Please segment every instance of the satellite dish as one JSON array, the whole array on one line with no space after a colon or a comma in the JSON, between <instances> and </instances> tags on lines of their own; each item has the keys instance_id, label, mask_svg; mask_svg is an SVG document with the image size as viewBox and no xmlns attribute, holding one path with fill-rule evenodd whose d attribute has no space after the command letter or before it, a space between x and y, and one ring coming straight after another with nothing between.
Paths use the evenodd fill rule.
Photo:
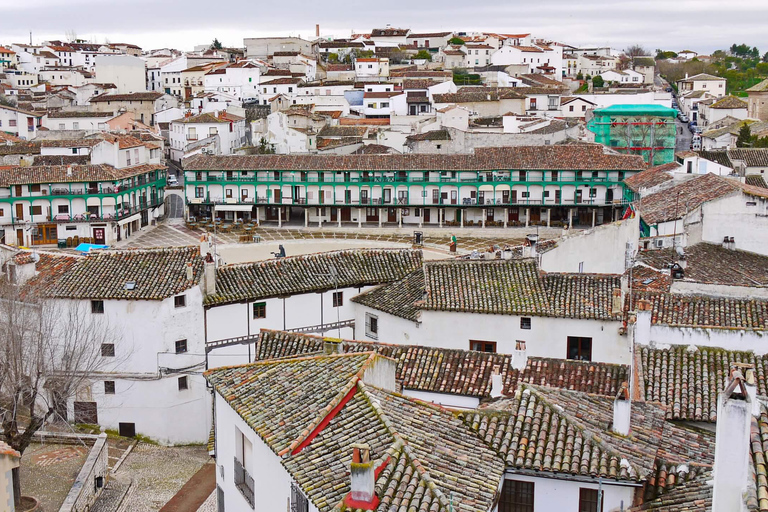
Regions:
<instances>
[{"instance_id":1,"label":"satellite dish","mask_svg":"<svg viewBox=\"0 0 768 512\"><path fill-rule=\"evenodd\" d=\"M682 258L686 257L685 256L684 248L680 246L676 246L676 248L675 249L677 254Z\"/></svg>"}]
</instances>

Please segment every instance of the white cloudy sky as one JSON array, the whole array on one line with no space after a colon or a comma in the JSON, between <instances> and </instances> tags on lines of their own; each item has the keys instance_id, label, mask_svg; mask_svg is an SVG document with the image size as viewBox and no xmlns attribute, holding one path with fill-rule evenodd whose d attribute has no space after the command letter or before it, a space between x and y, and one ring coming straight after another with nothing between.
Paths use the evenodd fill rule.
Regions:
<instances>
[{"instance_id":1,"label":"white cloudy sky","mask_svg":"<svg viewBox=\"0 0 768 512\"><path fill-rule=\"evenodd\" d=\"M132 42L144 48L173 47L187 50L198 44L208 43L215 37L228 46L242 46L244 37L287 35L314 36L315 23L320 23L322 36L347 37L352 30L361 32L387 24L412 28L417 31L456 30L466 31L481 30L512 33L526 32L576 45L610 45L619 50L637 42L650 50L660 48L677 50L690 49L703 53L730 46L734 42L757 46L764 54L768 49L768 0L395 0L369 2L342 0L285 0L281 1L237 0L218 2L195 0L66 0L0 0L0 44L28 41L30 30L35 43L48 39L64 39L66 31L75 31L80 38L101 42Z\"/></svg>"}]
</instances>

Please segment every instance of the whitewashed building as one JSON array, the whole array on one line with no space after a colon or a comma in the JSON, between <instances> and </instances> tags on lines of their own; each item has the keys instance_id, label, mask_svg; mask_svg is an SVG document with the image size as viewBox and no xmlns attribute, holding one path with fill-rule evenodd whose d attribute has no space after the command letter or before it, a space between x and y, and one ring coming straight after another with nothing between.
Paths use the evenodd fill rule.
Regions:
<instances>
[{"instance_id":1,"label":"whitewashed building","mask_svg":"<svg viewBox=\"0 0 768 512\"><path fill-rule=\"evenodd\" d=\"M209 138L217 138L215 146L219 149L214 154L228 155L246 144L245 125L245 118L225 111L220 111L213 113L204 113L196 115L191 115L172 121L169 128L170 148L171 159L179 161L197 144Z\"/></svg>"}]
</instances>

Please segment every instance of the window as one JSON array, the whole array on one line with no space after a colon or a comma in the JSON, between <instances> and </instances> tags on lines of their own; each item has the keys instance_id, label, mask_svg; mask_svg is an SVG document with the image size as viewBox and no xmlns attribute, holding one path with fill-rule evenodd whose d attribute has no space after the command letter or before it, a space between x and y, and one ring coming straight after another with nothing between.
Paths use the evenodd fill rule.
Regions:
<instances>
[{"instance_id":1,"label":"window","mask_svg":"<svg viewBox=\"0 0 768 512\"><path fill-rule=\"evenodd\" d=\"M183 376L178 378L178 390L180 391L189 389L188 388L188 378L187 376Z\"/></svg>"},{"instance_id":2,"label":"window","mask_svg":"<svg viewBox=\"0 0 768 512\"><path fill-rule=\"evenodd\" d=\"M40 192L41 190L41 188L39 184L32 184L34 185L30 185L30 192L33 193Z\"/></svg>"},{"instance_id":3,"label":"window","mask_svg":"<svg viewBox=\"0 0 768 512\"><path fill-rule=\"evenodd\" d=\"M188 348L187 347L187 341L186 339L182 339L175 342L175 352L178 353L183 353L187 352Z\"/></svg>"},{"instance_id":4,"label":"window","mask_svg":"<svg viewBox=\"0 0 768 512\"><path fill-rule=\"evenodd\" d=\"M79 130L79 122L73 122L73 130Z\"/></svg>"},{"instance_id":5,"label":"window","mask_svg":"<svg viewBox=\"0 0 768 512\"><path fill-rule=\"evenodd\" d=\"M579 503L578 512L602 512L603 507L602 500L599 500L599 491L595 489L580 488L579 497ZM598 509L598 501L600 501L600 509Z\"/></svg>"},{"instance_id":6,"label":"window","mask_svg":"<svg viewBox=\"0 0 768 512\"><path fill-rule=\"evenodd\" d=\"M534 483L506 479L504 482L498 508L498 512L533 512L534 508Z\"/></svg>"},{"instance_id":7,"label":"window","mask_svg":"<svg viewBox=\"0 0 768 512\"><path fill-rule=\"evenodd\" d=\"M256 319L262 318L266 318L266 302L253 303L253 318Z\"/></svg>"},{"instance_id":8,"label":"window","mask_svg":"<svg viewBox=\"0 0 768 512\"><path fill-rule=\"evenodd\" d=\"M114 395L115 393L115 381L104 381L104 393L108 395Z\"/></svg>"},{"instance_id":9,"label":"window","mask_svg":"<svg viewBox=\"0 0 768 512\"><path fill-rule=\"evenodd\" d=\"M531 318L529 317L521 317L520 322L520 328L523 329L530 330L531 328Z\"/></svg>"},{"instance_id":10,"label":"window","mask_svg":"<svg viewBox=\"0 0 768 512\"><path fill-rule=\"evenodd\" d=\"M91 309L92 313L97 314L103 314L104 312L104 301L102 300L92 300L91 303Z\"/></svg>"},{"instance_id":11,"label":"window","mask_svg":"<svg viewBox=\"0 0 768 512\"><path fill-rule=\"evenodd\" d=\"M366 313L366 320L365 331L367 336L373 339L378 339L378 317L369 313Z\"/></svg>"},{"instance_id":12,"label":"window","mask_svg":"<svg viewBox=\"0 0 768 512\"><path fill-rule=\"evenodd\" d=\"M470 350L483 352L494 353L497 351L497 344L496 342L477 340L470 340Z\"/></svg>"},{"instance_id":13,"label":"window","mask_svg":"<svg viewBox=\"0 0 768 512\"><path fill-rule=\"evenodd\" d=\"M586 110L586 105L582 105L581 110L582 108L582 112L585 112Z\"/></svg>"},{"instance_id":14,"label":"window","mask_svg":"<svg viewBox=\"0 0 768 512\"><path fill-rule=\"evenodd\" d=\"M343 304L343 292L334 292L333 295L333 307L341 307Z\"/></svg>"},{"instance_id":15,"label":"window","mask_svg":"<svg viewBox=\"0 0 768 512\"><path fill-rule=\"evenodd\" d=\"M115 355L115 349L114 344L110 343L103 343L105 344L101 344L101 353L102 357L114 357Z\"/></svg>"},{"instance_id":16,"label":"window","mask_svg":"<svg viewBox=\"0 0 768 512\"><path fill-rule=\"evenodd\" d=\"M35 205L30 207L30 214L33 215L42 215L42 206L38 205Z\"/></svg>"},{"instance_id":17,"label":"window","mask_svg":"<svg viewBox=\"0 0 768 512\"><path fill-rule=\"evenodd\" d=\"M198 198L203 198L205 197L204 188L205 187L199 186L195 188L195 197Z\"/></svg>"},{"instance_id":18,"label":"window","mask_svg":"<svg viewBox=\"0 0 768 512\"><path fill-rule=\"evenodd\" d=\"M589 361L591 361L591 354L592 338L584 337L573 337L569 336L567 339L568 346L567 351L567 359Z\"/></svg>"},{"instance_id":19,"label":"window","mask_svg":"<svg viewBox=\"0 0 768 512\"><path fill-rule=\"evenodd\" d=\"M186 297L183 293L182 295L178 295L174 297L174 306L177 308L181 308L186 306Z\"/></svg>"},{"instance_id":20,"label":"window","mask_svg":"<svg viewBox=\"0 0 768 512\"><path fill-rule=\"evenodd\" d=\"M570 106L569 107L569 111L572 112L574 111L574 106L572 105Z\"/></svg>"}]
</instances>

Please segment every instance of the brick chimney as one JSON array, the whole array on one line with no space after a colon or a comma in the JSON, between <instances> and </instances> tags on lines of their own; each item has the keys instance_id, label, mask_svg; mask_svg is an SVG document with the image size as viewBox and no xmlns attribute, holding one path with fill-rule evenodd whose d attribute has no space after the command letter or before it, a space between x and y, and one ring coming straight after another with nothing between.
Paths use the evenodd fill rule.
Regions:
<instances>
[{"instance_id":1,"label":"brick chimney","mask_svg":"<svg viewBox=\"0 0 768 512\"><path fill-rule=\"evenodd\" d=\"M713 474L713 498L712 512L728 512L742 510L743 496L748 483L750 448L750 438L752 403L742 371L738 366L731 366L730 377L724 390L719 394L716 429L715 460Z\"/></svg>"},{"instance_id":2,"label":"brick chimney","mask_svg":"<svg viewBox=\"0 0 768 512\"><path fill-rule=\"evenodd\" d=\"M617 433L624 436L629 436L631 419L631 402L627 382L623 382L620 389L615 398L613 406L613 417L612 430Z\"/></svg>"},{"instance_id":3,"label":"brick chimney","mask_svg":"<svg viewBox=\"0 0 768 512\"><path fill-rule=\"evenodd\" d=\"M370 457L370 446L364 443L352 445L353 451L353 456L350 470L351 488L350 497L352 501L358 504L366 504L373 505L376 499L375 490L375 475L374 464Z\"/></svg>"}]
</instances>

